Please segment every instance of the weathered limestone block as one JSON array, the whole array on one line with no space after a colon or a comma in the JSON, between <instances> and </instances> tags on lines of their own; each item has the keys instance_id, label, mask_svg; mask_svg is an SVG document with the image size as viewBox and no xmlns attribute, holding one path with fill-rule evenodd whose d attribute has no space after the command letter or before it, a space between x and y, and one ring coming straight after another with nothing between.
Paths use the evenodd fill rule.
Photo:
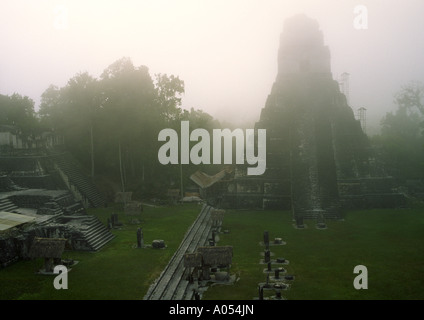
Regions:
<instances>
[{"instance_id":1,"label":"weathered limestone block","mask_svg":"<svg viewBox=\"0 0 424 320\"><path fill-rule=\"evenodd\" d=\"M164 240L153 240L152 245L153 248L156 249L160 249L165 248L165 244Z\"/></svg>"}]
</instances>

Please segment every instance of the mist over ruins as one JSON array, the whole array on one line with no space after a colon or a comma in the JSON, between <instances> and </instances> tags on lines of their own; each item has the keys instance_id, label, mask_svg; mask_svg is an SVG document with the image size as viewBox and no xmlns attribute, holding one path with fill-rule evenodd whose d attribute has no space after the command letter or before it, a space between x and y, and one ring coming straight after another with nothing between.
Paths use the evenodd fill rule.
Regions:
<instances>
[{"instance_id":1,"label":"mist over ruins","mask_svg":"<svg viewBox=\"0 0 424 320\"><path fill-rule=\"evenodd\" d=\"M340 91L338 82L333 79L330 67L330 50L324 43L324 37L316 21L304 15L299 15L286 20L281 36L278 57L278 74L256 125L256 129L267 129L267 171L260 177L248 177L241 166L236 166L232 179L216 193L223 192L219 204L224 207L239 208L268 208L291 209L298 226L303 225L303 219L315 219L319 217L337 219L341 219L343 208L397 207L404 204L404 196L392 191L394 184L393 178L386 176L383 165L375 163L376 151L372 149L368 138L362 129L360 121L356 119L352 109L347 103L345 95Z\"/></svg>"},{"instance_id":2,"label":"mist over ruins","mask_svg":"<svg viewBox=\"0 0 424 320\"><path fill-rule=\"evenodd\" d=\"M231 281L230 270L233 257L233 247L217 247L225 210L290 211L294 229L305 229L306 223L324 228L329 220L343 223L345 211L352 210L407 207L407 196L422 197L421 184L415 181L411 190L406 187L407 175L401 176L396 163L368 136L332 73L330 48L325 44L325 37L317 21L301 13L285 20L277 54L278 73L253 128L258 142L257 131L266 134L266 167L261 175L248 174L251 163L259 167L261 163L252 152L248 155L255 160L222 162L205 152L212 141L208 133L221 128L219 122L200 110L182 111L180 106L184 83L176 76L158 75L155 82L149 77L147 66L134 67L129 59L122 59L109 66L98 81L84 73L75 77L63 88L49 88L45 93L40 117L47 125L31 132L20 121L8 122L9 118L0 118L0 171L0 265L5 268L23 260L45 258L44 274L52 274L54 266L60 264L63 250L97 252L118 237L114 231L123 226L115 213L105 223L88 213L91 209L102 210L119 203L128 220L140 225L143 207L170 206L193 201L203 204L200 214L166 268L164 275L173 263L178 266L179 281L172 281L177 273L159 278L144 296L144 300L199 298L199 280ZM271 259L267 232L262 263L268 265L268 277L265 284L260 284L258 289L268 288L271 271L275 273L276 282L288 262L284 259ZM136 249L153 248L166 249L164 240L154 240L150 246L145 243L143 231L138 226ZM177 137L171 144L160 132L167 127L167 137ZM189 136L188 125L197 132L195 139ZM245 155L232 144L233 155ZM285 266L271 270L271 261ZM279 237L272 245L285 245ZM167 288L171 282L179 282L174 289ZM2 96L3 101L21 100ZM195 153L183 152L194 146ZM100 87L100 91L84 89Z\"/></svg>"}]
</instances>

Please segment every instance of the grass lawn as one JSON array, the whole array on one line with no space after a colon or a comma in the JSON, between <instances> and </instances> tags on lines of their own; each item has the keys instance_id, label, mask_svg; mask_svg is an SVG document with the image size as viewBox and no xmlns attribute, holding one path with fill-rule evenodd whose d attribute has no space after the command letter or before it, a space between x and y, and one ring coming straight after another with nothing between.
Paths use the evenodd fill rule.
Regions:
<instances>
[{"instance_id":1,"label":"grass lawn","mask_svg":"<svg viewBox=\"0 0 424 320\"><path fill-rule=\"evenodd\" d=\"M280 236L287 244L283 246L270 246L273 258L282 257L289 260L286 273L296 275L289 290L282 292L283 297L292 300L341 299L424 299L424 208L411 209L353 211L345 213L345 221L328 221L328 229L318 231L312 221L306 221L307 228L300 230L294 228L290 213L285 211L245 211L227 210L222 228L230 230L228 234L221 234L218 245L232 245L234 254L231 272L237 275L238 281L232 285L220 285L209 287L203 296L204 300L251 300L258 295L257 284L266 280L263 270L267 267L259 263L264 247L260 245L265 229L269 232L270 240ZM79 261L68 274L68 290L56 290L53 286L53 277L34 274L44 264L41 259L19 262L0 270L0 300L32 299L52 300L57 299L114 299L142 299L152 281L157 278L179 245L187 230L201 210L201 205L185 205L161 208L145 207L140 224L130 224L125 215L121 212L118 218L125 224L121 229L112 231L117 236L97 253L77 252L65 252L63 257ZM143 227L144 240L147 244L156 239L164 239L168 248L162 250L136 249L136 228ZM354 275L353 270L356 265L365 265L368 271L368 290L356 290L353 286ZM105 222L112 212L120 212L116 206L89 211ZM265 290L265 296L275 294Z\"/></svg>"},{"instance_id":2,"label":"grass lawn","mask_svg":"<svg viewBox=\"0 0 424 320\"><path fill-rule=\"evenodd\" d=\"M111 230L117 236L97 253L65 251L62 257L79 261L68 274L68 290L56 290L53 285L54 276L38 275L34 272L43 266L43 260L39 259L19 262L0 270L0 299L108 299L142 299L150 285L159 275L164 268L184 237L185 233L200 212L201 206L187 204L170 208L159 208L145 207L140 220L141 224L133 224L129 223L131 219L125 216L117 206L90 210L90 213L96 215L105 225L112 212L118 213L120 222L124 224L121 229ZM143 230L144 243L149 244L156 239L163 239L167 247L159 250L134 248L137 242L136 229L141 226Z\"/></svg>"},{"instance_id":3,"label":"grass lawn","mask_svg":"<svg viewBox=\"0 0 424 320\"><path fill-rule=\"evenodd\" d=\"M345 221L328 221L328 229L322 230L316 229L313 221L306 221L307 226L304 230L295 229L289 212L270 211L266 212L230 211L225 217L225 226L231 230L230 234L221 236L220 245L234 245L233 272L239 275L239 281L230 286L217 286L209 288L203 298L212 300L227 299L251 299L258 296L258 283L266 282L265 265L259 264L264 247L259 245L263 238L263 230L269 230L270 240L280 236L287 244L283 246L271 246L270 251L274 254L274 258L281 257L289 260L289 264L284 266L288 274L293 274L295 278L288 291L282 291L283 297L290 300L350 299L424 299L424 208L414 209L353 211L346 214ZM367 266L368 276L368 290L356 290L352 282L357 275L352 272L357 264ZM272 291L264 291L264 297L276 294Z\"/></svg>"}]
</instances>

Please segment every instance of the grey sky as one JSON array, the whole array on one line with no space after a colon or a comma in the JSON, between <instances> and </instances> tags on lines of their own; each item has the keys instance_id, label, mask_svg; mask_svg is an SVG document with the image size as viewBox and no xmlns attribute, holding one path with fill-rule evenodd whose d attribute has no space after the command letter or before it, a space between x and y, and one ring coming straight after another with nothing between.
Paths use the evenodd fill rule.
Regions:
<instances>
[{"instance_id":1,"label":"grey sky","mask_svg":"<svg viewBox=\"0 0 424 320\"><path fill-rule=\"evenodd\" d=\"M0 94L17 93L31 97L38 107L41 93L51 84L62 86L77 73L86 71L96 78L111 63L122 57L130 57L136 66L146 65L152 73L164 73L177 75L185 81L186 91L182 107L201 109L220 119L226 117L231 121L258 119L277 72L277 52L285 18L302 12L318 21L331 52L333 77L337 79L343 71L350 73L350 102L354 110L360 107L367 107L369 123L378 120L388 111L393 110L393 94L410 81L424 81L424 18L424 0L321 0L310 1L288 0L207 0L69 1L62 0L40 1L5 1L0 3ZM354 28L354 7L364 5L368 10L368 29L358 30Z\"/></svg>"}]
</instances>

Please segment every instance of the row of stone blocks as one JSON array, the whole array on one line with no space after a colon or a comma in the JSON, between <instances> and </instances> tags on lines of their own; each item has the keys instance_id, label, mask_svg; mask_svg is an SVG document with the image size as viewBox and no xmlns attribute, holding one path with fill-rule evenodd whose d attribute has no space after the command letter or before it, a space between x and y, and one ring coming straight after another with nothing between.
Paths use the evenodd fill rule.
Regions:
<instances>
[{"instance_id":1,"label":"row of stone blocks","mask_svg":"<svg viewBox=\"0 0 424 320\"><path fill-rule=\"evenodd\" d=\"M203 211L193 225L186 237L190 240L185 242L180 249L181 253L191 252L195 251L197 247L206 245L208 242L210 231L212 226L210 218L210 214L213 209L210 207L204 207ZM182 267L179 271L177 279L174 279L179 283L175 291L172 295L172 300L192 300L195 291L189 290L190 282L186 276L187 268ZM180 263L183 265L183 261L184 255L182 255ZM170 297L169 295L165 296L165 300Z\"/></svg>"},{"instance_id":2,"label":"row of stone blocks","mask_svg":"<svg viewBox=\"0 0 424 320\"><path fill-rule=\"evenodd\" d=\"M210 231L212 225L210 217L210 212L212 208L208 206L204 206L201 211L196 220L189 229L179 247L160 276L150 288L144 297L144 300L191 300L194 293L188 289L190 284L186 274L187 269L184 266L184 257L186 253L194 252L198 246L205 245L208 241Z\"/></svg>"},{"instance_id":3,"label":"row of stone blocks","mask_svg":"<svg viewBox=\"0 0 424 320\"><path fill-rule=\"evenodd\" d=\"M275 246L284 245L287 243L281 238L274 238L274 242L269 240L269 235L268 231L264 231L264 240L261 245L265 246L264 252L262 254L264 258L260 260L260 264L267 265L267 268L262 271L266 274L266 282L260 283L258 285L258 296L260 297L254 299L262 300L267 299L275 300L279 300L284 299L281 294L281 290L286 290L290 287L287 281L293 281L295 276L286 274L286 269L282 266L289 264L289 261L284 258L272 258L273 254L270 250L270 246ZM271 290L275 292L274 296L264 298L264 290ZM279 265L276 268L275 264Z\"/></svg>"}]
</instances>

